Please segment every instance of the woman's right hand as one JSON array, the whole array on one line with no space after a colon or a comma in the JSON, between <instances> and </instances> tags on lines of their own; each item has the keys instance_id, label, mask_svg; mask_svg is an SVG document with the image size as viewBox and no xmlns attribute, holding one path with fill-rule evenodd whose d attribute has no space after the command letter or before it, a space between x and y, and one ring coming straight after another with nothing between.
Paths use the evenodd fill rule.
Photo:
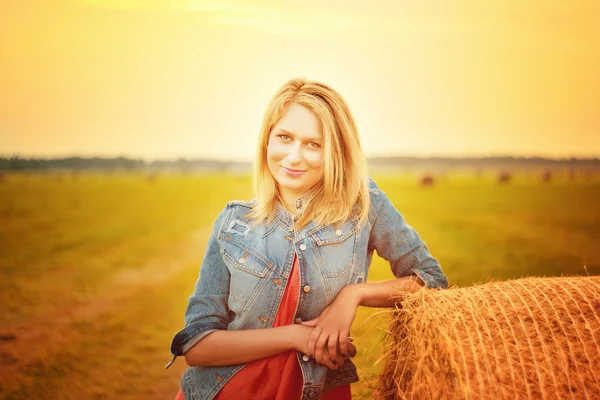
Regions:
<instances>
[{"instance_id":1,"label":"woman's right hand","mask_svg":"<svg viewBox=\"0 0 600 400\"><path fill-rule=\"evenodd\" d=\"M304 354L308 354L308 343L311 333L316 328L302 325L289 325L293 332L292 333L292 348L295 350ZM331 369L335 370L343 365L346 360L340 356L341 353L338 348L338 354L336 362L330 358L329 353L324 347L323 358L324 364L328 366ZM357 351L355 345L350 341L347 342L349 356L354 357Z\"/></svg>"}]
</instances>

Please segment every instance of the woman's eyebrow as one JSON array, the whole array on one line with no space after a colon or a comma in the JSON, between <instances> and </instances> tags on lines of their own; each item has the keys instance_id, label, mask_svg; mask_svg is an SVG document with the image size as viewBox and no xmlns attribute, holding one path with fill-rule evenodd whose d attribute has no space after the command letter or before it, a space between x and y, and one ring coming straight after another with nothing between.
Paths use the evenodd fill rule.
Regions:
<instances>
[{"instance_id":1,"label":"woman's eyebrow","mask_svg":"<svg viewBox=\"0 0 600 400\"><path fill-rule=\"evenodd\" d=\"M294 137L297 136L297 135L292 132L286 130L281 128L278 128L278 131L282 132ZM307 141L319 141L323 140L319 137L315 136L316 137L310 137L304 139Z\"/></svg>"}]
</instances>

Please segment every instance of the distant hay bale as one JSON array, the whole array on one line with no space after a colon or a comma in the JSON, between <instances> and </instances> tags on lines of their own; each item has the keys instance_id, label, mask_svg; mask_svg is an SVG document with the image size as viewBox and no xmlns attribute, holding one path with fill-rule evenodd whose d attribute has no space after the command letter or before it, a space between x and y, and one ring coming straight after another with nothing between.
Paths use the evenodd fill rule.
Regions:
<instances>
[{"instance_id":1,"label":"distant hay bale","mask_svg":"<svg viewBox=\"0 0 600 400\"><path fill-rule=\"evenodd\" d=\"M545 183L550 182L552 179L552 171L548 169L547 169L543 171L542 172L540 175L540 180Z\"/></svg>"},{"instance_id":2,"label":"distant hay bale","mask_svg":"<svg viewBox=\"0 0 600 400\"><path fill-rule=\"evenodd\" d=\"M152 172L147 175L147 178L149 182L153 182L156 181L157 177L158 177L158 173L156 172Z\"/></svg>"},{"instance_id":3,"label":"distant hay bale","mask_svg":"<svg viewBox=\"0 0 600 400\"><path fill-rule=\"evenodd\" d=\"M507 171L501 171L498 175L498 183L501 184L506 184L510 182L511 178L511 174Z\"/></svg>"},{"instance_id":4,"label":"distant hay bale","mask_svg":"<svg viewBox=\"0 0 600 400\"><path fill-rule=\"evenodd\" d=\"M423 176L420 180L420 185L423 187L430 187L434 185L435 181L434 177L431 175L425 175L427 176Z\"/></svg>"},{"instance_id":5,"label":"distant hay bale","mask_svg":"<svg viewBox=\"0 0 600 400\"><path fill-rule=\"evenodd\" d=\"M494 282L472 287L443 290L421 290L409 296L393 314L385 352L386 364L380 376L375 399L462 399L466 398L487 399L564 399L597 398L600 394L600 276L586 277L526 278L503 282Z\"/></svg>"}]
</instances>

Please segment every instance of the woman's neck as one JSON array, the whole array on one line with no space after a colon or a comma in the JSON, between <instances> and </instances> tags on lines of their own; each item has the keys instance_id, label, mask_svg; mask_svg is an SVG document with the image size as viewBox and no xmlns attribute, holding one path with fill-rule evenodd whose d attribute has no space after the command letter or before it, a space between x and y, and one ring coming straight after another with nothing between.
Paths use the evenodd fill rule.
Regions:
<instances>
[{"instance_id":1,"label":"woman's neck","mask_svg":"<svg viewBox=\"0 0 600 400\"><path fill-rule=\"evenodd\" d=\"M297 215L298 211L296 205L296 201L300 196L301 195L285 194L287 195L281 194L281 198L283 205L286 209L289 212L293 215Z\"/></svg>"},{"instance_id":2,"label":"woman's neck","mask_svg":"<svg viewBox=\"0 0 600 400\"><path fill-rule=\"evenodd\" d=\"M284 207L293 215L297 215L301 212L297 209L302 207L302 204L298 204L298 199L302 200L308 192L304 192L302 193L298 192L286 191L280 191L280 197Z\"/></svg>"}]
</instances>

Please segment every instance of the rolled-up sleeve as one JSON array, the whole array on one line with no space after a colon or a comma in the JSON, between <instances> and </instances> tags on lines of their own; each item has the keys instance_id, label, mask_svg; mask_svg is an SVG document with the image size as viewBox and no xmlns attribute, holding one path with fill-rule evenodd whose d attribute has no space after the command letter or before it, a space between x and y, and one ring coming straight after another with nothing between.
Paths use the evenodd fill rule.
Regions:
<instances>
[{"instance_id":1,"label":"rolled-up sleeve","mask_svg":"<svg viewBox=\"0 0 600 400\"><path fill-rule=\"evenodd\" d=\"M427 246L417 233L415 229L408 225L405 219L390 201L385 193L378 188L374 182L370 179L370 190L372 194L373 206L377 208L374 213L369 243L369 247L375 249L380 256L389 261L394 276L399 277L416 275L423 281L427 288L440 288L444 289L448 287L448 279L444 274L438 261L431 255Z\"/></svg>"},{"instance_id":2,"label":"rolled-up sleeve","mask_svg":"<svg viewBox=\"0 0 600 400\"><path fill-rule=\"evenodd\" d=\"M222 258L218 241L218 236L227 215L228 207L224 208L215 221L200 268L199 276L195 284L194 291L189 298L184 318L185 327L175 334L171 342L170 351L173 357L165 368L169 367L177 356L181 356L208 334L217 330L226 330L229 324L228 305L230 274Z\"/></svg>"}]
</instances>

